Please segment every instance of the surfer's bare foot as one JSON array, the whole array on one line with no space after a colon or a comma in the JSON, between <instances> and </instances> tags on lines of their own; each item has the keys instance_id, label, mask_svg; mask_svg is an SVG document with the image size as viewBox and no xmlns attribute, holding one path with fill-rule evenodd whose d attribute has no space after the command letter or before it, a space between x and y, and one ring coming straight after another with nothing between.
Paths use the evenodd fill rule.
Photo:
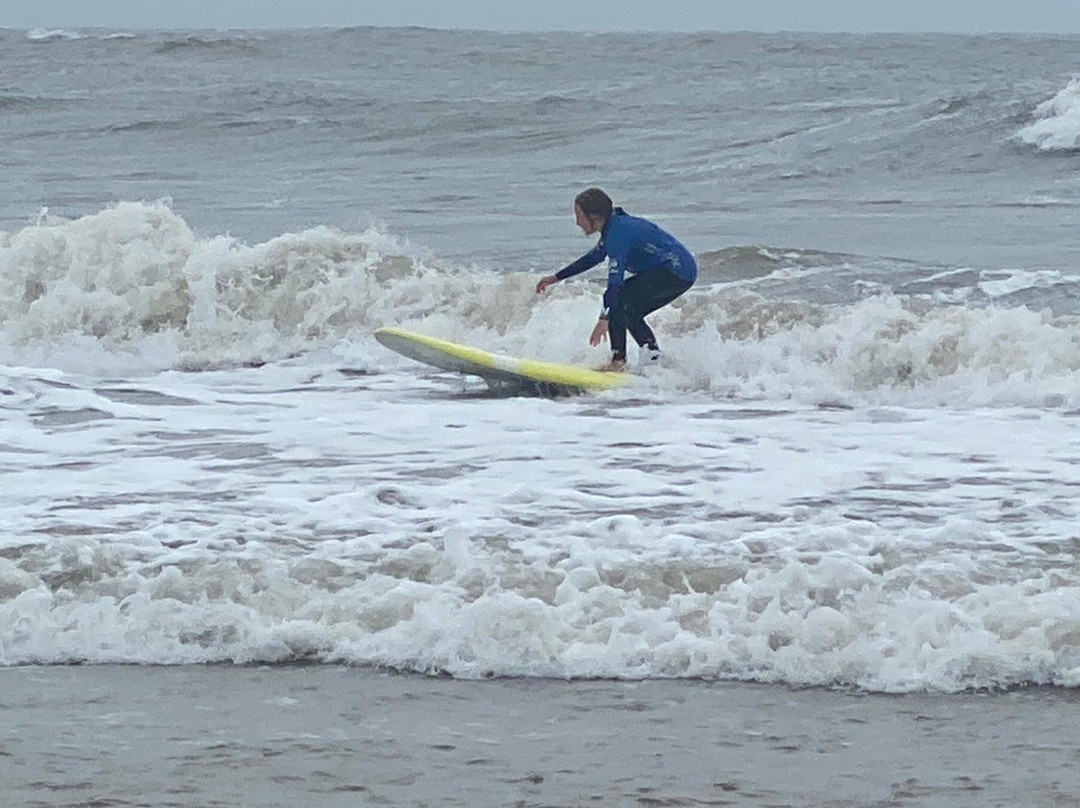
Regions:
<instances>
[{"instance_id":1,"label":"surfer's bare foot","mask_svg":"<svg viewBox=\"0 0 1080 808\"><path fill-rule=\"evenodd\" d=\"M596 369L600 372L626 372L627 363L626 360L614 359L608 363Z\"/></svg>"}]
</instances>

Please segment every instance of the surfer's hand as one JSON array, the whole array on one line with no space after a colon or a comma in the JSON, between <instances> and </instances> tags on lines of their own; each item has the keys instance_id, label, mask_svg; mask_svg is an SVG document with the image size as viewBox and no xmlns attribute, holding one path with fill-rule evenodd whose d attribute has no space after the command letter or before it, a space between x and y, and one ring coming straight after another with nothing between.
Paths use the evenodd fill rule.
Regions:
<instances>
[{"instance_id":1,"label":"surfer's hand","mask_svg":"<svg viewBox=\"0 0 1080 808\"><path fill-rule=\"evenodd\" d=\"M541 278L536 285L536 293L539 294L543 293L548 287L558 282L558 278L554 275L548 275Z\"/></svg>"},{"instance_id":2,"label":"surfer's hand","mask_svg":"<svg viewBox=\"0 0 1080 808\"><path fill-rule=\"evenodd\" d=\"M591 346L596 347L608 337L608 321L605 319L599 319L590 336L589 341Z\"/></svg>"}]
</instances>

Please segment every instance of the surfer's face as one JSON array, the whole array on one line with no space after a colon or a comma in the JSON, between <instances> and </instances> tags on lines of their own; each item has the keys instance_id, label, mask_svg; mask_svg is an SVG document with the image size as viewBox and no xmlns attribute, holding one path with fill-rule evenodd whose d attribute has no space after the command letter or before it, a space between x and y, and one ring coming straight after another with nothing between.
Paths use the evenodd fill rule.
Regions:
<instances>
[{"instance_id":1,"label":"surfer's face","mask_svg":"<svg viewBox=\"0 0 1080 808\"><path fill-rule=\"evenodd\" d=\"M580 206L575 203L574 209L577 226L581 229L586 236L599 232L601 228L597 221L597 217L589 217L583 212Z\"/></svg>"}]
</instances>

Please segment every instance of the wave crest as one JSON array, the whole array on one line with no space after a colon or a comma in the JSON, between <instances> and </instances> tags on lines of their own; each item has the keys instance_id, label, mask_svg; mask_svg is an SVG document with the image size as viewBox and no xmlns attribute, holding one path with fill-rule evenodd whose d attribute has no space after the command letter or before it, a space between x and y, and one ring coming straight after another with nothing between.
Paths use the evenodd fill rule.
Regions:
<instances>
[{"instance_id":1,"label":"wave crest","mask_svg":"<svg viewBox=\"0 0 1080 808\"><path fill-rule=\"evenodd\" d=\"M1080 148L1080 78L1073 78L1069 84L1052 98L1038 105L1035 110L1036 120L1018 132L1017 137L1022 141L1046 152L1074 151Z\"/></svg>"},{"instance_id":2,"label":"wave crest","mask_svg":"<svg viewBox=\"0 0 1080 808\"><path fill-rule=\"evenodd\" d=\"M45 215L39 223L11 235L0 234L0 345L24 364L51 366L90 343L109 358L153 352L157 367L193 369L251 365L346 344L369 345L373 328L390 324L503 353L588 365L599 360L584 338L597 309L603 278L576 279L537 297L532 275L445 264L425 251L374 228L352 233L321 226L249 246L229 236L200 239L166 203L127 203L72 221ZM1020 272L942 271L904 264L875 267L872 260L828 253L739 247L702 255L702 280L682 299L649 317L678 370L664 385L718 395L818 402L860 398L931 406L1080 404L1080 350L1075 317L1039 307L1041 299L1073 295L1077 279ZM399 359L361 349L391 364Z\"/></svg>"}]
</instances>

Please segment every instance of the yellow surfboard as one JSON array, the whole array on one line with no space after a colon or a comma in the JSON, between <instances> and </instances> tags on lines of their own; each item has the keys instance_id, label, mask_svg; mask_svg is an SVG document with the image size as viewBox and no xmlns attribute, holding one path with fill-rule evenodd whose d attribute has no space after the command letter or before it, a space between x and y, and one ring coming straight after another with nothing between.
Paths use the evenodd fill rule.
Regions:
<instances>
[{"instance_id":1,"label":"yellow surfboard","mask_svg":"<svg viewBox=\"0 0 1080 808\"><path fill-rule=\"evenodd\" d=\"M376 330L373 335L382 345L402 355L441 369L482 378L493 388L510 391L546 395L566 395L584 392L610 389L625 384L629 378L623 373L608 373L571 366L501 355L392 327L384 327Z\"/></svg>"}]
</instances>

